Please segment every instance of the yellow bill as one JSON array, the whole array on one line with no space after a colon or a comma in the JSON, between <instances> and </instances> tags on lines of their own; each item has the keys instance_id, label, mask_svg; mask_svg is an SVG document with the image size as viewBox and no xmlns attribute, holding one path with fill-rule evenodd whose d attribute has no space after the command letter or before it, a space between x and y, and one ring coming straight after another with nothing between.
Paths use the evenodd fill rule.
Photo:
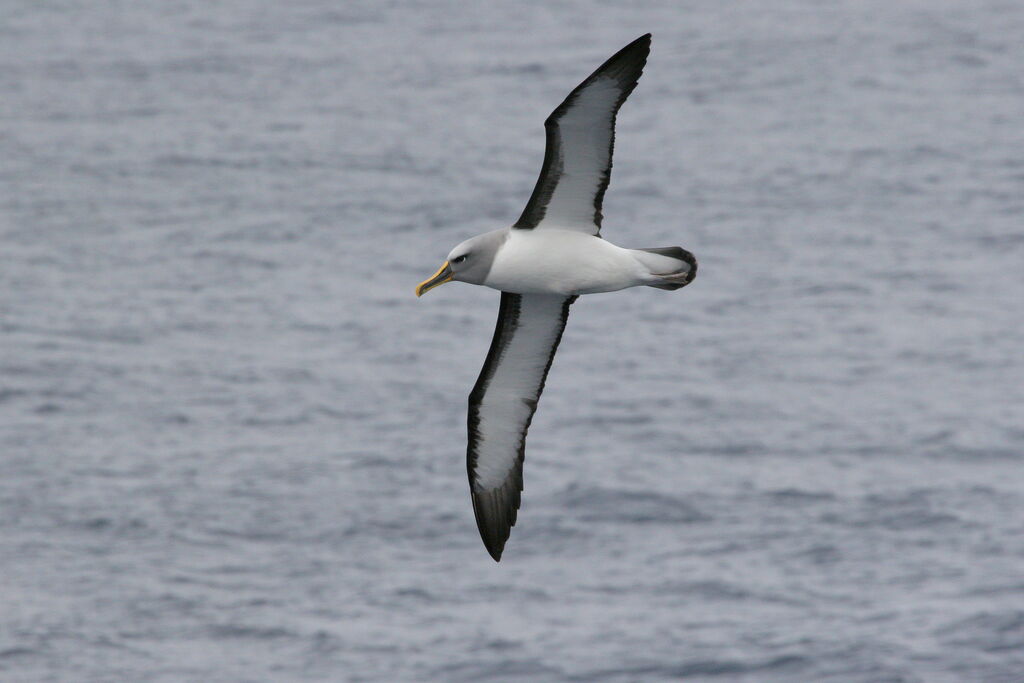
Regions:
<instances>
[{"instance_id":1,"label":"yellow bill","mask_svg":"<svg viewBox=\"0 0 1024 683\"><path fill-rule=\"evenodd\" d=\"M432 276L418 285L415 290L417 297L421 296L428 291L453 279L453 274L449 262L446 261L438 271Z\"/></svg>"}]
</instances>

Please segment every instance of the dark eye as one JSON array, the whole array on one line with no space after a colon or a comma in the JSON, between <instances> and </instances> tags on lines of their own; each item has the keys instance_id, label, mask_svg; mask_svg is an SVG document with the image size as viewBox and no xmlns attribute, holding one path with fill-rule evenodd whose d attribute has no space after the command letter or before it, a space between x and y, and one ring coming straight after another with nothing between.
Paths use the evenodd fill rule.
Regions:
<instances>
[{"instance_id":1,"label":"dark eye","mask_svg":"<svg viewBox=\"0 0 1024 683\"><path fill-rule=\"evenodd\" d=\"M458 264L459 264L465 261L467 257L467 255L460 255L452 260L453 263Z\"/></svg>"}]
</instances>

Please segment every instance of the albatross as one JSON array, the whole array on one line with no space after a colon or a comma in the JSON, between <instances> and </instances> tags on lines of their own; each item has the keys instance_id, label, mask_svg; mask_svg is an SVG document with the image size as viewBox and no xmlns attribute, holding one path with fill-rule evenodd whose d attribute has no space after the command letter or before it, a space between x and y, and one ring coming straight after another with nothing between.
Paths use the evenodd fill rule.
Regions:
<instances>
[{"instance_id":1,"label":"albatross","mask_svg":"<svg viewBox=\"0 0 1024 683\"><path fill-rule=\"evenodd\" d=\"M472 504L480 535L492 559L499 561L520 507L526 435L573 303L580 295L614 291L639 285L674 291L694 281L698 265L693 255L681 246L626 250L601 238L602 202L609 183L618 110L636 86L649 54L651 37L648 33L624 47L577 86L545 121L546 147L540 175L522 214L514 225L472 237L452 249L439 271L416 287L417 297L451 280L481 285L502 291L497 321L487 358L469 397L467 464Z\"/></svg>"}]
</instances>

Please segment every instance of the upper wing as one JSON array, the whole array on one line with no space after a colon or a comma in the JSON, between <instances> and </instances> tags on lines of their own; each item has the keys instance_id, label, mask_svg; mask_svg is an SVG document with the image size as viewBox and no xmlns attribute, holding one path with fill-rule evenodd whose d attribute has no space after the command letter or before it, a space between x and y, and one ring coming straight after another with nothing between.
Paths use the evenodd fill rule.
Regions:
<instances>
[{"instance_id":1,"label":"upper wing","mask_svg":"<svg viewBox=\"0 0 1024 683\"><path fill-rule=\"evenodd\" d=\"M597 235L601 227L603 198L609 182L614 143L614 128L617 111L638 83L650 49L651 34L646 34L628 45L613 56L571 92L546 120L546 148L542 169L530 199L514 228L531 229L543 224L577 230Z\"/></svg>"},{"instance_id":2,"label":"upper wing","mask_svg":"<svg viewBox=\"0 0 1024 683\"><path fill-rule=\"evenodd\" d=\"M499 560L519 508L526 435L567 320L570 305L577 298L546 295L524 295L502 292L499 314L494 335L485 363L469 399L467 464L472 500L478 527L487 550L495 560Z\"/></svg>"}]
</instances>

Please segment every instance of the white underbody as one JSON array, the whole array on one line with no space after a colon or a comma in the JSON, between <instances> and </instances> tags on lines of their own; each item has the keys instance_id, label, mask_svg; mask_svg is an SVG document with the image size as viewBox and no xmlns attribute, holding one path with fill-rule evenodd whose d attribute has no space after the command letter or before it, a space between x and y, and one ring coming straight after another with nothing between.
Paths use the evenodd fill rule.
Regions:
<instances>
[{"instance_id":1,"label":"white underbody","mask_svg":"<svg viewBox=\"0 0 1024 683\"><path fill-rule=\"evenodd\" d=\"M483 284L494 289L521 294L544 294L575 295L614 291L635 286L651 284L659 279L650 266L666 266L662 272L672 271L673 259L619 247L599 237L575 230L545 229L525 230L512 229L507 240L497 252L490 270Z\"/></svg>"}]
</instances>

